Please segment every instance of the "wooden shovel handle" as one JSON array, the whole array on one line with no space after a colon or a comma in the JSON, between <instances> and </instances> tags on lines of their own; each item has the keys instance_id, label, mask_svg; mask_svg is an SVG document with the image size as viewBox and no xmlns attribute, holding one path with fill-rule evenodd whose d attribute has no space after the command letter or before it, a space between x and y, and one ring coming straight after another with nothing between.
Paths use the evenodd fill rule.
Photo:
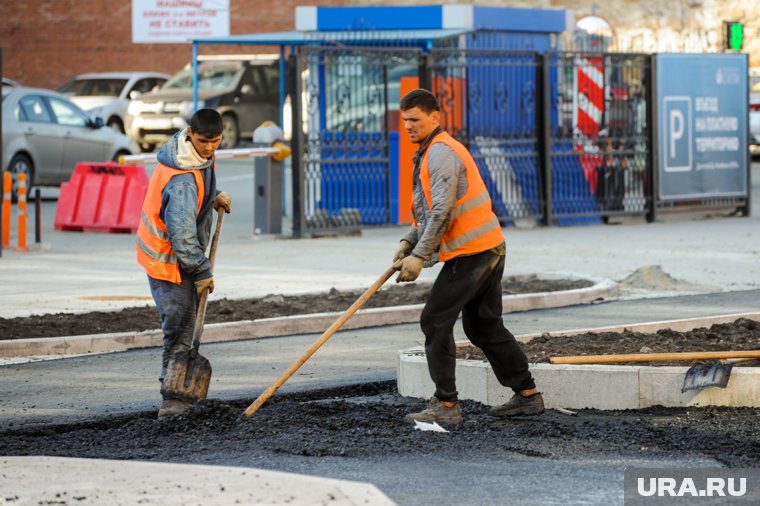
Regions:
<instances>
[{"instance_id":1,"label":"wooden shovel handle","mask_svg":"<svg viewBox=\"0 0 760 506\"><path fill-rule=\"evenodd\" d=\"M736 358L760 358L760 350L754 351L733 351L699 352L665 353L631 354L603 355L576 356L554 357L550 358L551 364L580 364L603 363L640 362L691 360L702 360Z\"/></svg>"},{"instance_id":2,"label":"wooden shovel handle","mask_svg":"<svg viewBox=\"0 0 760 506\"><path fill-rule=\"evenodd\" d=\"M192 344L190 352L190 357L194 359L197 354L204 325L209 291L207 289L201 294L198 305L195 325L193 333ZM217 248L221 231L224 214L223 210L217 210L218 217L216 227L212 239L210 248L209 259L212 274L213 273Z\"/></svg>"},{"instance_id":3,"label":"wooden shovel handle","mask_svg":"<svg viewBox=\"0 0 760 506\"><path fill-rule=\"evenodd\" d=\"M244 413L245 417L250 417L324 344L331 336L337 332L340 328L357 310L361 308L380 287L397 271L392 267L390 267L341 315L299 359L295 362L246 409Z\"/></svg>"}]
</instances>

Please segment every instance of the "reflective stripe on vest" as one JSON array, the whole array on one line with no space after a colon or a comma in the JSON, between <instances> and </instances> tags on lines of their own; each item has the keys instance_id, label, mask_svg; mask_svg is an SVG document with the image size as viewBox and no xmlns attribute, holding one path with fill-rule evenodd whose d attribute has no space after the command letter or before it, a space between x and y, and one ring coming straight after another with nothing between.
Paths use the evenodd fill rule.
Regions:
<instances>
[{"instance_id":1,"label":"reflective stripe on vest","mask_svg":"<svg viewBox=\"0 0 760 506\"><path fill-rule=\"evenodd\" d=\"M205 191L204 182L200 170L184 170L174 169L159 163L149 183L144 201L140 221L137 232L136 250L138 263L143 266L150 277L180 284L181 278L178 262L171 244L166 226L160 216L162 199L162 192L173 176L189 172L193 173L198 193L198 213L200 213Z\"/></svg>"},{"instance_id":2,"label":"reflective stripe on vest","mask_svg":"<svg viewBox=\"0 0 760 506\"><path fill-rule=\"evenodd\" d=\"M498 220L492 209L490 197L474 160L465 147L445 132L441 132L433 139L424 156L420 168L420 176L421 184L428 206L432 212L432 203L430 183L430 172L428 164L430 150L435 143L443 143L452 149L462 162L465 167L468 186L467 191L463 197L457 200L451 212L452 220L439 245L439 257L442 262L460 255L478 253L498 246L505 240Z\"/></svg>"}]
</instances>

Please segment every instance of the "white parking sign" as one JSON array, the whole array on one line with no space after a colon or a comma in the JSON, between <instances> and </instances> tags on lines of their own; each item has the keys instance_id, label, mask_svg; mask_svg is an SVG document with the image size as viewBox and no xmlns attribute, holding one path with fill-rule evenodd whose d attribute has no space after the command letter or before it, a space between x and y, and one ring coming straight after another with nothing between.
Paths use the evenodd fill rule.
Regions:
<instances>
[{"instance_id":1,"label":"white parking sign","mask_svg":"<svg viewBox=\"0 0 760 506\"><path fill-rule=\"evenodd\" d=\"M656 59L656 98L658 138L656 144L658 163L658 195L661 200L687 200L718 197L743 197L747 195L748 156L747 121L748 110L747 89L747 54L657 54Z\"/></svg>"},{"instance_id":2,"label":"white parking sign","mask_svg":"<svg viewBox=\"0 0 760 506\"><path fill-rule=\"evenodd\" d=\"M663 101L663 113L664 117L662 123L666 126L663 130L663 142L665 149L664 171L669 172L688 171L692 169L691 97L675 96L677 97L665 97Z\"/></svg>"}]
</instances>

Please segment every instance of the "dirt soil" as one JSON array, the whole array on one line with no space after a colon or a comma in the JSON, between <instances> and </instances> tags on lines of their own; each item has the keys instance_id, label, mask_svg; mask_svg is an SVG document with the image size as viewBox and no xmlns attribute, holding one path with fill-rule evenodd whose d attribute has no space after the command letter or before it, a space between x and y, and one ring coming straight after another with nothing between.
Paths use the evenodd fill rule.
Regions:
<instances>
[{"instance_id":1,"label":"dirt soil","mask_svg":"<svg viewBox=\"0 0 760 506\"><path fill-rule=\"evenodd\" d=\"M155 306L142 306L111 312L100 311L80 314L58 313L6 319L0 317L0 340L43 337L51 337L151 330L160 328L160 320ZM325 312L343 312L362 294L364 290L342 291L333 288L329 292L300 295L270 295L260 298L233 300L227 299L209 300L205 323L217 323ZM431 287L431 283L412 283L408 284L390 284L379 291L365 304L364 308L419 304L426 302ZM583 288L593 285L590 281L581 279L566 279L546 280L531 276L505 278L502 284L504 295L558 291Z\"/></svg>"},{"instance_id":2,"label":"dirt soil","mask_svg":"<svg viewBox=\"0 0 760 506\"><path fill-rule=\"evenodd\" d=\"M276 469L289 466L293 457L309 459L327 456L348 459L376 459L396 455L425 455L433 459L508 458L517 455L556 460L583 458L648 458L680 455L715 459L729 467L760 467L760 446L756 424L760 409L740 408L654 408L624 411L579 410L576 417L550 410L542 416L505 420L489 417L487 406L473 401L462 401L465 422L460 426L447 426L450 433L419 432L401 421L405 413L423 408L423 401L398 396L394 381L275 396L250 418L240 418L250 400L229 402L207 398L175 418L156 420L155 411L96 419L80 423L39 427L23 427L0 432L0 447L5 455L40 455L262 467Z\"/></svg>"},{"instance_id":3,"label":"dirt soil","mask_svg":"<svg viewBox=\"0 0 760 506\"><path fill-rule=\"evenodd\" d=\"M738 319L734 322L725 324L715 324L709 328L699 328L686 332L663 329L653 333L634 332L630 331L616 332L585 333L571 336L553 335L547 333L522 344L530 362L549 362L551 357L578 355L586 356L591 355L681 352L760 350L760 323L747 319ZM462 346L457 350L459 359L485 360L482 351L472 346ZM659 366L672 365L689 366L689 362L659 361L655 362L638 362L637 365L648 365ZM756 362L736 365L758 366ZM632 365L635 363L621 363L621 365Z\"/></svg>"}]
</instances>

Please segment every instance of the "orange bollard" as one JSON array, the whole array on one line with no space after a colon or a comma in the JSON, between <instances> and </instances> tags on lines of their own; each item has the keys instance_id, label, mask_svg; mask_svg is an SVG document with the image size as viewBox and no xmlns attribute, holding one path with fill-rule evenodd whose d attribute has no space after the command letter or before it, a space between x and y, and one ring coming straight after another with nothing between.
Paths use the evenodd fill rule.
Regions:
<instances>
[{"instance_id":1,"label":"orange bollard","mask_svg":"<svg viewBox=\"0 0 760 506\"><path fill-rule=\"evenodd\" d=\"M2 213L3 217L2 224L2 248L10 248L10 234L11 212L12 177L10 171L5 171L3 179L3 190Z\"/></svg>"},{"instance_id":2,"label":"orange bollard","mask_svg":"<svg viewBox=\"0 0 760 506\"><path fill-rule=\"evenodd\" d=\"M27 207L27 175L21 172L18 176L18 186L17 190L18 196L18 200L17 204L18 210L18 251L27 251L26 242Z\"/></svg>"}]
</instances>

